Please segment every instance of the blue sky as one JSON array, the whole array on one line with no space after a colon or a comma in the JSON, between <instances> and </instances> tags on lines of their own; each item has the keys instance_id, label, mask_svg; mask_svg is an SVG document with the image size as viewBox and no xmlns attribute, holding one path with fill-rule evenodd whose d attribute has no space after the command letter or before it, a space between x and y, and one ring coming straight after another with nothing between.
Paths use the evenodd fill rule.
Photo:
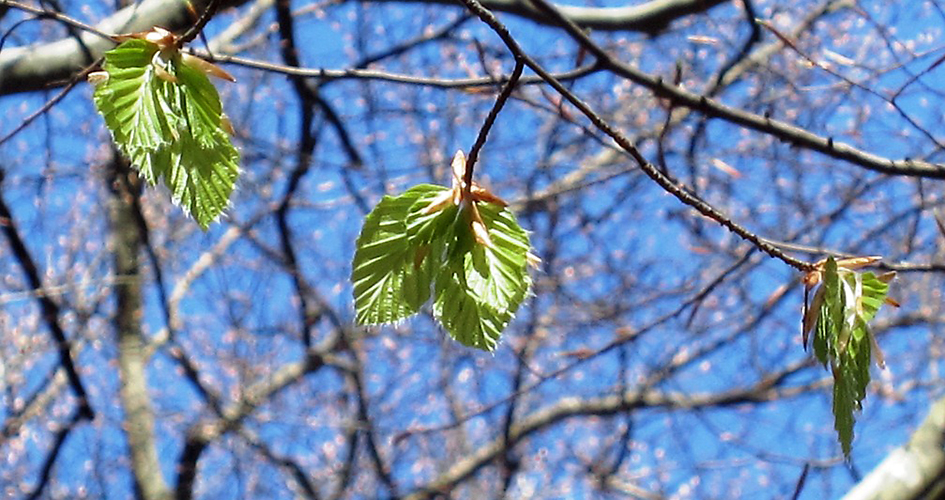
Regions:
<instances>
[{"instance_id":1,"label":"blue sky","mask_svg":"<svg viewBox=\"0 0 945 500\"><path fill-rule=\"evenodd\" d=\"M700 220L622 159L589 175L602 181L556 199L558 212L521 211L520 220L546 264L536 276L536 294L520 311L495 355L472 351L451 342L426 314L393 327L370 328L356 347L382 449L404 493L455 460L461 436L471 450L492 440L501 429L522 346L534 342L524 379L528 385L573 364L517 402L520 419L567 397L603 397L639 383L653 369L700 348L710 351L655 388L690 395L753 384L763 374L806 358L799 339L801 289L796 271L756 252L705 300L690 323L691 308L619 348L578 365L568 352L599 349L615 340L619 328L639 329L670 312L742 257L749 247L707 220ZM812 469L802 498L836 497L854 483L854 474L839 462L827 388L762 406L745 405L688 412L644 409L616 417L570 418L533 435L515 449L525 466L510 490L519 497L580 498L600 493L586 474L590 463L612 463L621 433L632 424L632 440L617 477L679 497L789 498L805 461L822 459L831 467ZM57 486L73 493L85 485L91 497L125 498L131 491L125 457L110 327L110 259L104 238L106 190L102 178L107 136L83 84L47 115L0 149L5 197L50 283L89 280L60 298L77 309L92 308L90 327L83 329L73 314L70 333L86 335L89 345L78 358L101 419L72 433L56 468ZM684 154L698 118L688 118L668 137L667 167L733 218L767 237L861 254L878 253L906 261L929 262L939 238L928 210L913 210L921 190L930 205L941 205L940 182L884 178L717 120L708 121L694 168ZM470 147L494 96L371 81L324 82L321 92L342 117L366 162L363 170L351 171L335 131L325 126L290 218L304 274L344 321L353 320L348 267L363 216L354 194L370 203L420 182L446 183L452 152ZM178 340L200 365L205 382L234 398L248 383L301 356L297 301L290 276L266 255L279 250L277 226L270 215L230 246L217 264L198 278L179 306L185 327ZM227 65L240 82L217 84L238 134L244 169L229 217L204 234L170 205L165 189L149 189L143 198L169 289L235 223L244 224L279 202L295 158L298 124L297 101L285 76ZM720 95L723 102L790 121L889 157L936 155L928 141L868 92L839 88L837 79L816 70L800 71L797 55L784 50L759 71ZM499 116L476 174L507 200L521 200L586 165L601 147L581 129L556 118L547 88L527 87ZM351 424L351 387L340 372L324 368L265 404L244 424L277 453L292 456L321 484L333 477L346 448L337 442ZM923 324L891 330L880 338L889 368L872 374L889 388L905 387L902 401L871 392L857 423L852 465L863 474L906 438L936 397L940 359L926 355L942 328ZM299 17L297 30L305 66L342 69L417 33L426 25L443 26L463 12L459 7L348 3ZM678 24L654 41L641 34L595 33L595 39L646 71L670 76L678 60L685 67L684 84L697 90L747 35L734 3ZM941 55L934 37L941 19L915 13L930 6L918 1L891 13L868 1L864 8L892 28L898 40L916 40L913 52L934 51L875 77L872 68L893 66L891 53L863 54L883 47L867 22L848 12L835 21L847 34L823 20L804 45L822 58L826 49L863 62L863 67L837 67L885 94ZM231 433L202 456L199 494L206 498L289 498L288 480L241 437ZM448 42L430 44L379 64L385 71L462 78L481 71L475 40L495 67L509 72L512 59L483 24L471 19ZM186 428L210 412L167 355L159 352L148 366L162 468L171 482ZM2 352L21 379L10 379L0 416L9 416L14 399L30 394L56 363L29 299L1 305L8 338ZM641 132L640 149L655 162L655 140L644 133L662 122L666 110L645 92L606 73L578 80L572 87L621 128ZM559 32L501 14L523 47L552 71L572 68L575 45ZM7 466L0 483L15 477L34 478L50 435L40 420L20 442L6 444ZM942 111L936 83L940 67L903 93L902 108L921 123L936 124ZM45 101L48 93L0 97L1 134ZM759 4L761 15L784 29L799 21L806 7ZM165 326L153 280L148 282L145 333L152 337ZM935 294L902 297L903 309L881 313L880 321L937 307ZM460 431L434 432L394 442L406 430L441 426L494 404L494 408L465 421ZM900 290L941 290L941 276L906 273ZM7 43L15 44L45 36L51 23L25 23ZM273 33L241 56L278 61ZM21 273L5 252L6 294L24 290ZM788 386L812 383L827 375L816 367L791 376ZM358 478L361 496L388 494L367 474ZM93 19L105 10L66 2L74 16ZM206 28L211 39L236 15L226 11ZM479 472L482 485L500 480L494 467ZM740 172L738 179L710 165L718 159ZM847 194L871 186L837 215ZM65 412L71 399L63 393L53 408ZM914 230L915 249L898 245ZM861 236L889 224L898 221L864 242ZM10 13L0 24L8 30L18 15ZM320 339L332 329L327 322L317 325ZM443 385L448 384L456 405L448 405ZM699 36L717 39L712 45L693 41ZM459 494L475 496L476 483ZM259 26L275 21L270 11Z\"/></svg>"}]
</instances>

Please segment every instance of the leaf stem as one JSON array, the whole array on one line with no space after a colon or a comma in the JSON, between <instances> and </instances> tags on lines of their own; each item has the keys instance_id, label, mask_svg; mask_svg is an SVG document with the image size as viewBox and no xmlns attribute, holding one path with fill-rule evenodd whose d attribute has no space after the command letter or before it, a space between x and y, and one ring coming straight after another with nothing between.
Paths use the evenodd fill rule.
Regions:
<instances>
[{"instance_id":1,"label":"leaf stem","mask_svg":"<svg viewBox=\"0 0 945 500\"><path fill-rule=\"evenodd\" d=\"M484 122L475 141L468 154L465 166L464 176L463 199L468 199L471 191L474 168L479 152L482 148L486 140L488 134L500 111L510 96L514 88L522 74L524 67L524 61L520 54L514 53L515 61L515 66L508 80L500 92L493 107Z\"/></svg>"},{"instance_id":2,"label":"leaf stem","mask_svg":"<svg viewBox=\"0 0 945 500\"><path fill-rule=\"evenodd\" d=\"M219 0L210 0L208 3L206 8L197 20L194 25L189 28L177 41L177 47L180 48L185 44L195 39L217 11L219 4ZM193 12L192 7L192 3L191 6L191 12Z\"/></svg>"}]
</instances>

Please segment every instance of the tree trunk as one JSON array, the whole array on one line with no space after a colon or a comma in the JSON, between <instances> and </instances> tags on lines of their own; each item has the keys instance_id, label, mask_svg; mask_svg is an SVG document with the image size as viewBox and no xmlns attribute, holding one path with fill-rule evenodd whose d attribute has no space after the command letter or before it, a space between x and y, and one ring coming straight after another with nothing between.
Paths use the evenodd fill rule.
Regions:
<instances>
[{"instance_id":1,"label":"tree trunk","mask_svg":"<svg viewBox=\"0 0 945 500\"><path fill-rule=\"evenodd\" d=\"M116 280L115 290L116 300L115 327L117 338L120 381L120 397L124 412L124 428L131 459L131 464L137 497L146 500L157 500L170 497L170 493L160 468L154 441L154 417L147 388L146 369L147 362L144 350L144 340L141 328L142 308L141 274L139 257L142 241L135 215L134 199L140 191L140 184L130 170L128 162L116 152L112 163L111 182L112 195L110 218Z\"/></svg>"}]
</instances>

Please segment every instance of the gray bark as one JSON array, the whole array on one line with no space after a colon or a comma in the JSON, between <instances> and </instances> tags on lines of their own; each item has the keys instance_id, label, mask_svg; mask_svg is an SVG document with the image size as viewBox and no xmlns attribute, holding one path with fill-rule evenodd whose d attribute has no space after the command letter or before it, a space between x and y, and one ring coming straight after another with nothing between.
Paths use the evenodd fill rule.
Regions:
<instances>
[{"instance_id":1,"label":"gray bark","mask_svg":"<svg viewBox=\"0 0 945 500\"><path fill-rule=\"evenodd\" d=\"M69 37L50 43L40 43L24 47L5 48L0 54L0 95L40 90L63 84L116 44L96 34L83 32L80 39L92 56L93 60L88 59L78 40ZM109 34L129 33L148 30L154 26L160 26L172 30L180 30L193 24L194 20L186 8L186 2L174 0L145 0L139 4L121 10L97 24L96 29ZM193 0L194 7L199 12L209 3L205 0ZM241 3L235 1L223 1L224 6Z\"/></svg>"},{"instance_id":2,"label":"gray bark","mask_svg":"<svg viewBox=\"0 0 945 500\"><path fill-rule=\"evenodd\" d=\"M933 404L928 415L906 444L892 451L883 461L844 496L842 500L905 500L936 499L945 497L945 397Z\"/></svg>"},{"instance_id":3,"label":"gray bark","mask_svg":"<svg viewBox=\"0 0 945 500\"><path fill-rule=\"evenodd\" d=\"M114 42L92 33L83 32L80 38L94 60L89 61L82 47L76 39L69 37L53 42L37 44L25 47L5 48L0 54L0 96L10 94L40 90L62 85L113 46ZM652 0L643 4L625 7L607 8L560 6L561 12L583 27L606 31L639 31L653 33L659 32L675 19L707 10L729 0ZM186 29L195 21L185 7L186 2L175 0L144 0L140 4L123 9L97 24L96 29L109 34L115 34L145 31L154 26L160 26L173 31ZM482 4L489 9L511 13L543 23L553 23L526 0L483 0ZM220 8L242 5L247 0L221 0ZM440 3L448 5L459 5L453 0L413 0L418 3ZM194 8L200 13L209 2L205 0L193 0Z\"/></svg>"},{"instance_id":4,"label":"gray bark","mask_svg":"<svg viewBox=\"0 0 945 500\"><path fill-rule=\"evenodd\" d=\"M559 11L581 27L603 31L634 31L654 34L664 30L673 20L689 15L706 11L729 0L652 0L645 3L630 6L605 8L556 5ZM527 0L480 0L481 4L489 10L511 13L544 24L557 24L537 9ZM459 4L454 0L418 0L425 3ZM400 2L404 0L374 0L378 1L396 1Z\"/></svg>"},{"instance_id":5,"label":"gray bark","mask_svg":"<svg viewBox=\"0 0 945 500\"><path fill-rule=\"evenodd\" d=\"M123 427L125 431L134 481L136 496L144 500L160 500L170 497L170 491L161 472L154 439L154 418L147 386L146 369L147 361L141 323L143 311L139 254L142 245L135 215L134 197L137 189L130 178L130 165L115 152L114 179L112 183L111 228L114 250L115 273L123 278L115 287L116 302L115 325L117 336L120 383L119 393L124 413Z\"/></svg>"}]
</instances>

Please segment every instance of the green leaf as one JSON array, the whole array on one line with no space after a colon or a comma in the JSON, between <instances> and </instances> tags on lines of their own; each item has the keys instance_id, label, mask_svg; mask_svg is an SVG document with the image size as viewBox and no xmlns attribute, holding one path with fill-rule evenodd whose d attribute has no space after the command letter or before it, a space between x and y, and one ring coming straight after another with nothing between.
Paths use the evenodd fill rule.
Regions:
<instances>
[{"instance_id":1,"label":"green leaf","mask_svg":"<svg viewBox=\"0 0 945 500\"><path fill-rule=\"evenodd\" d=\"M849 376L843 374L843 372L838 372L835 376L834 384L833 407L833 411L835 418L835 426L844 456L849 456L853 437L853 430L855 422L854 413L856 410L854 391L851 383L852 381Z\"/></svg>"},{"instance_id":2,"label":"green leaf","mask_svg":"<svg viewBox=\"0 0 945 500\"><path fill-rule=\"evenodd\" d=\"M356 314L357 321L362 324L380 324L400 321L420 311L420 307L429 300L434 271L439 265L438 246L411 236L407 229L413 204L428 202L447 189L439 186L419 185L396 197L385 196L367 217L357 241L352 267ZM438 217L449 217L450 213L444 210L435 214L431 222Z\"/></svg>"},{"instance_id":3,"label":"green leaf","mask_svg":"<svg viewBox=\"0 0 945 500\"><path fill-rule=\"evenodd\" d=\"M239 154L223 127L222 107L218 93L204 73L183 63L179 53L173 52L162 58L168 61L164 69L176 82L161 78L153 62L160 48L156 44L140 39L131 39L106 53L103 68L109 77L96 87L93 98L117 145L150 184L162 181L171 191L173 200L205 229L227 208L239 171Z\"/></svg>"},{"instance_id":4,"label":"green leaf","mask_svg":"<svg viewBox=\"0 0 945 500\"><path fill-rule=\"evenodd\" d=\"M352 276L357 321L362 324L379 324L400 321L416 313L429 299L433 288L433 314L452 337L465 345L489 351L494 350L501 334L526 296L531 282L527 271L528 237L509 210L498 205L483 202L475 204L492 241L492 247L477 242L472 230L472 205L461 203L461 207L453 204L454 191L440 186L419 185L396 197L385 196L367 217L358 240L352 267Z\"/></svg>"},{"instance_id":5,"label":"green leaf","mask_svg":"<svg viewBox=\"0 0 945 500\"><path fill-rule=\"evenodd\" d=\"M889 286L888 284L880 280L871 272L861 274L863 293L861 297L861 309L860 318L865 323L869 322L876 314L884 302L888 294Z\"/></svg>"},{"instance_id":6,"label":"green leaf","mask_svg":"<svg viewBox=\"0 0 945 500\"><path fill-rule=\"evenodd\" d=\"M861 409L869 381L872 350L875 340L869 330L868 323L876 314L884 302L888 291L888 284L871 273L858 273L849 269L840 269L833 258L827 258L822 270L822 286L816 293L823 296L813 341L815 357L825 366L829 366L834 377L833 411L835 419L835 426L844 456L849 457L854 431L855 413Z\"/></svg>"},{"instance_id":7,"label":"green leaf","mask_svg":"<svg viewBox=\"0 0 945 500\"><path fill-rule=\"evenodd\" d=\"M484 203L478 205L479 212L493 242L492 248L475 243L466 218L459 219L454 227L455 235L452 251L447 250L448 262L437 275L434 314L453 338L465 345L489 351L494 350L502 331L507 325L526 296L531 282L527 270L527 255L529 244L527 233L519 226L511 212L497 205ZM467 251L463 251L471 241L472 247Z\"/></svg>"}]
</instances>

